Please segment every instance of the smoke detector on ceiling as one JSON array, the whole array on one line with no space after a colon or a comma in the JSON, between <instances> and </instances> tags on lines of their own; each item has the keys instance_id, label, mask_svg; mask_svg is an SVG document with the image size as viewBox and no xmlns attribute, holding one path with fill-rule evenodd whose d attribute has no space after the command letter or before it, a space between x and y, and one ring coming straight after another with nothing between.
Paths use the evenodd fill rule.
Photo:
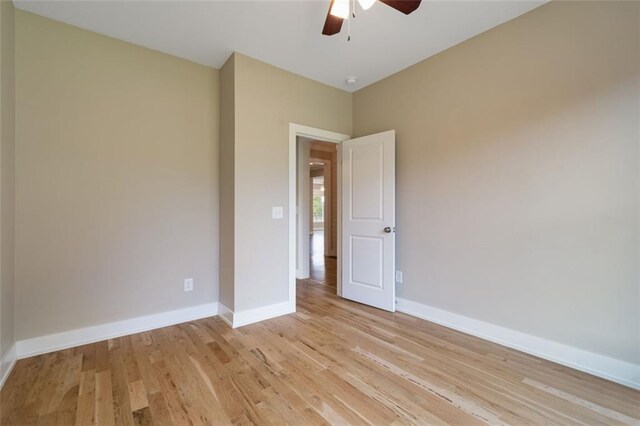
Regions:
<instances>
[{"instance_id":1,"label":"smoke detector on ceiling","mask_svg":"<svg viewBox=\"0 0 640 426\"><path fill-rule=\"evenodd\" d=\"M357 78L353 76L351 76L346 78L346 84L349 85L353 85L357 82Z\"/></svg>"}]
</instances>

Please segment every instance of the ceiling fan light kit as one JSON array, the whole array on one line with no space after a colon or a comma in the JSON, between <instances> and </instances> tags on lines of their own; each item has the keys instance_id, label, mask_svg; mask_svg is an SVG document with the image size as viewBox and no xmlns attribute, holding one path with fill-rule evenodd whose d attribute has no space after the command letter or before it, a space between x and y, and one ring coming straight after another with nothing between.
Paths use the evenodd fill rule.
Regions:
<instances>
[{"instance_id":1,"label":"ceiling fan light kit","mask_svg":"<svg viewBox=\"0 0 640 426\"><path fill-rule=\"evenodd\" d=\"M358 2L362 8L363 10L367 10L374 4L376 0L358 0Z\"/></svg>"},{"instance_id":2,"label":"ceiling fan light kit","mask_svg":"<svg viewBox=\"0 0 640 426\"><path fill-rule=\"evenodd\" d=\"M349 15L349 0L334 0L330 8L330 13L331 15L341 19L348 19Z\"/></svg>"}]
</instances>

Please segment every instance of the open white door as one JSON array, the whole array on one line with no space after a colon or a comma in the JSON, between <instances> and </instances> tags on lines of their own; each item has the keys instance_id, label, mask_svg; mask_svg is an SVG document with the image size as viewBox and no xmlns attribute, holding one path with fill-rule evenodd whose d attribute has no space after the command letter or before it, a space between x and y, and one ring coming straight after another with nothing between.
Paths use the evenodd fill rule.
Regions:
<instances>
[{"instance_id":1,"label":"open white door","mask_svg":"<svg viewBox=\"0 0 640 426\"><path fill-rule=\"evenodd\" d=\"M395 130L344 141L342 145L342 297L389 311L395 312Z\"/></svg>"}]
</instances>

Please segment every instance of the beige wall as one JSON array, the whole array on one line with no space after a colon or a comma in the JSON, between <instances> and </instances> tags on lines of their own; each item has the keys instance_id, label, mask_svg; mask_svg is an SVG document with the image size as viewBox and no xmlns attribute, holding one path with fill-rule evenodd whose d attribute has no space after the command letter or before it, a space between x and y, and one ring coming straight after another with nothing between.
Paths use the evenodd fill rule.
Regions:
<instances>
[{"instance_id":1,"label":"beige wall","mask_svg":"<svg viewBox=\"0 0 640 426\"><path fill-rule=\"evenodd\" d=\"M17 126L16 167L16 333L20 339L218 301L218 74L216 70L23 12L16 11ZM183 278L195 278L195 291L183 293Z\"/></svg>"},{"instance_id":2,"label":"beige wall","mask_svg":"<svg viewBox=\"0 0 640 426\"><path fill-rule=\"evenodd\" d=\"M15 203L15 116L14 41L14 9L11 2L3 0L0 3L0 150L0 281L0 360L10 362L5 357L15 342L14 329L14 220ZM0 363L0 378L7 365Z\"/></svg>"},{"instance_id":3,"label":"beige wall","mask_svg":"<svg viewBox=\"0 0 640 426\"><path fill-rule=\"evenodd\" d=\"M235 244L236 265L235 278L235 310L239 311L288 301L288 192L289 122L348 134L352 131L352 98L351 94L285 71L240 54L235 54L235 220L236 225ZM284 206L286 214L283 220L271 220L271 206Z\"/></svg>"},{"instance_id":4,"label":"beige wall","mask_svg":"<svg viewBox=\"0 0 640 426\"><path fill-rule=\"evenodd\" d=\"M400 297L631 362L640 363L640 340L638 155L640 104L640 2L552 2L354 94L354 130L357 136L392 129L397 131L397 268L404 271L404 283L398 288Z\"/></svg>"},{"instance_id":5,"label":"beige wall","mask_svg":"<svg viewBox=\"0 0 640 426\"><path fill-rule=\"evenodd\" d=\"M234 311L234 275L235 268L234 217L235 211L234 207L235 173L234 155L235 133L235 72L234 67L235 55L232 54L220 71L220 202L220 220L219 224L220 234L220 269L219 273L220 291L220 303Z\"/></svg>"}]
</instances>

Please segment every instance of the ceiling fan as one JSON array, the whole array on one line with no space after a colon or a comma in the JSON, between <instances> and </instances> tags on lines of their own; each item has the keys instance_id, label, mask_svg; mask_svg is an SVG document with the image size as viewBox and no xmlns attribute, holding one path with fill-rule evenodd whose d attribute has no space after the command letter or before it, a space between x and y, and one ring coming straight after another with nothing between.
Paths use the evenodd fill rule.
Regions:
<instances>
[{"instance_id":1,"label":"ceiling fan","mask_svg":"<svg viewBox=\"0 0 640 426\"><path fill-rule=\"evenodd\" d=\"M340 33L344 19L349 19L350 9L350 0L330 0L329 9L322 32L323 35L332 35ZM421 0L377 0L379 1L407 15L410 14L420 6ZM369 9L375 2L376 0L357 0L361 7L365 10Z\"/></svg>"}]
</instances>

